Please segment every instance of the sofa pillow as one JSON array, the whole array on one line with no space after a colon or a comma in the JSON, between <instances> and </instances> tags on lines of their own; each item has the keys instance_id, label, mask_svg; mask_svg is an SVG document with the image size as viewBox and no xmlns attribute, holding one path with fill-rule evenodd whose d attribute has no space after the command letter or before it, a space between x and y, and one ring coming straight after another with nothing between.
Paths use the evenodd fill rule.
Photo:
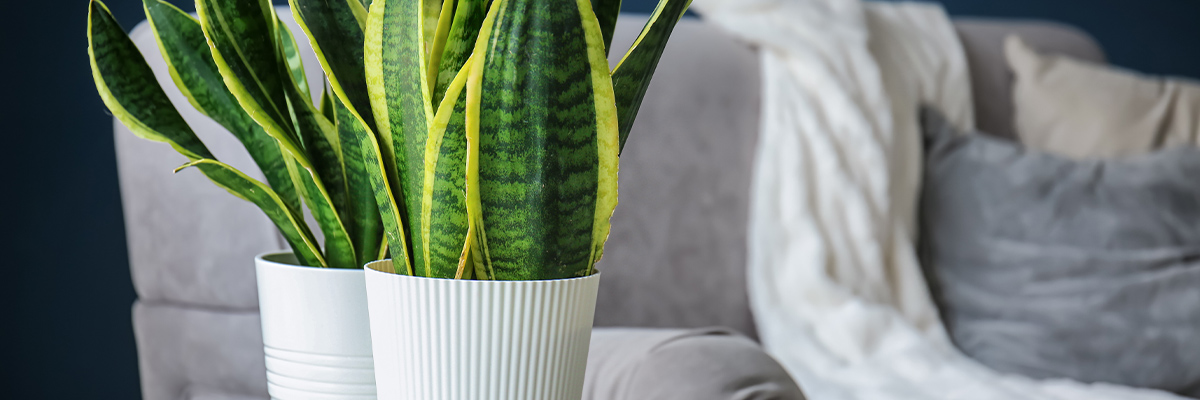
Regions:
<instances>
[{"instance_id":1,"label":"sofa pillow","mask_svg":"<svg viewBox=\"0 0 1200 400\"><path fill-rule=\"evenodd\" d=\"M1023 148L1020 144L979 134L959 134L938 113L927 110L922 113L926 155L920 213L921 235L919 250L925 274L950 337L965 354L996 370L1040 378L1069 378L1086 382L1106 382L1200 396L1200 148L1177 147L1127 159L1103 161L1078 161Z\"/></svg>"},{"instance_id":2,"label":"sofa pillow","mask_svg":"<svg viewBox=\"0 0 1200 400\"><path fill-rule=\"evenodd\" d=\"M1016 36L1009 36L1005 43L1006 58L1015 76L1013 91L1015 127L1021 142L1033 148L1076 158L1099 158L1138 155L1166 146L1196 142L1200 137L1200 82L1183 79L1151 77L1113 67L1086 62L1059 55L1041 55Z\"/></svg>"}]
</instances>

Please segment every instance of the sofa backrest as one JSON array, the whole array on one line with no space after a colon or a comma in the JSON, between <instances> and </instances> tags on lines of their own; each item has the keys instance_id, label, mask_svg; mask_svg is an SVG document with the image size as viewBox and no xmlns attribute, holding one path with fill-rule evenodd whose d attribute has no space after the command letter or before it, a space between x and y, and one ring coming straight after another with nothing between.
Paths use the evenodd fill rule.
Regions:
<instances>
[{"instance_id":1,"label":"sofa backrest","mask_svg":"<svg viewBox=\"0 0 1200 400\"><path fill-rule=\"evenodd\" d=\"M746 229L752 159L757 139L760 95L759 62L756 51L695 18L681 20L658 68L621 160L620 204L613 218L613 229L600 269L604 273L595 325L601 326L687 327L724 325L755 336L745 287ZM141 301L231 310L257 309L253 256L286 247L267 218L253 206L214 186L194 169L172 174L171 169L187 161L168 146L139 139L118 122L113 123L132 277ZM1054 24L970 20L957 23L972 69L980 126L987 131L1011 118L1010 81L1000 50L1003 35L1016 29L1034 46L1096 60L1103 60L1096 43L1078 30ZM143 23L131 33L177 108L217 157L261 179L252 161L232 135L193 109L172 82L149 28ZM627 15L620 19L611 56L614 66L641 28L645 16ZM309 82L322 82L323 76L306 40L300 40ZM280 16L297 32L289 11Z\"/></svg>"}]
</instances>

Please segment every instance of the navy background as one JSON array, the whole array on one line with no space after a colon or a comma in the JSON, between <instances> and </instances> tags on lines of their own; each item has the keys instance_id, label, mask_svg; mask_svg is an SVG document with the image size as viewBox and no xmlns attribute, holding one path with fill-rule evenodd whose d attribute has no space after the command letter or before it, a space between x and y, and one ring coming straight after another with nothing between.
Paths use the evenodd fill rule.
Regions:
<instances>
[{"instance_id":1,"label":"navy background","mask_svg":"<svg viewBox=\"0 0 1200 400\"><path fill-rule=\"evenodd\" d=\"M86 3L82 0L63 2L5 1L5 22L0 24L4 89L0 98L3 172L3 252L6 258L0 282L0 336L0 399L132 399L140 397L136 355L129 310L135 298L130 279L114 157L111 120L94 90L86 55ZM955 15L1053 19L1081 26L1099 39L1115 64L1149 73L1200 76L1200 0L947 0L947 9ZM110 0L109 6L127 30L143 19L140 0ZM650 12L654 0L626 0L623 9L628 12ZM171 0L189 11L191 0Z\"/></svg>"}]
</instances>

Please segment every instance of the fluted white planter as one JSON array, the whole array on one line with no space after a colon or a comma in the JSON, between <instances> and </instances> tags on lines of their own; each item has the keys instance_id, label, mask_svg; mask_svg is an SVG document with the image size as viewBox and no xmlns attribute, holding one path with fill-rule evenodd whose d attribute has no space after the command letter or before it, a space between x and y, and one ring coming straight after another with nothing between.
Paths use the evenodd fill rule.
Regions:
<instances>
[{"instance_id":1,"label":"fluted white planter","mask_svg":"<svg viewBox=\"0 0 1200 400\"><path fill-rule=\"evenodd\" d=\"M378 271L391 269L389 259L367 264L366 280L379 398L393 400L577 400L581 397L600 274L572 279L537 281L482 281L439 279L407 276Z\"/></svg>"},{"instance_id":2,"label":"fluted white planter","mask_svg":"<svg viewBox=\"0 0 1200 400\"><path fill-rule=\"evenodd\" d=\"M274 400L376 400L374 367L363 270L304 267L295 264L295 257L290 253L263 254L255 259L269 393Z\"/></svg>"}]
</instances>

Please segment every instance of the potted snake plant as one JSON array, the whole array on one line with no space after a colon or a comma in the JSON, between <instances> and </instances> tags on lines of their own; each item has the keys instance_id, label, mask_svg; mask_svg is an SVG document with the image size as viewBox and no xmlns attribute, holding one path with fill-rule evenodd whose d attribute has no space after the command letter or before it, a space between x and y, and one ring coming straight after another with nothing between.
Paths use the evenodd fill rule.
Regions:
<instances>
[{"instance_id":1,"label":"potted snake plant","mask_svg":"<svg viewBox=\"0 0 1200 400\"><path fill-rule=\"evenodd\" d=\"M661 0L636 42L613 71L606 62L620 0L291 0L291 11L315 51L329 83L319 105L310 102L294 39L266 0L197 0L198 20L159 0L145 0L145 9L174 82L198 110L222 124L244 144L268 180L261 183L213 158L171 105L143 59L101 2L93 0L89 18L89 53L98 90L112 114L142 138L168 143L190 161L179 168L195 167L216 184L263 209L290 244L293 252L261 256L257 261L270 393L280 397L320 393L324 396L442 399L477 398L500 389L500 398L579 398L599 277L592 267L602 254L615 201L618 158L666 41L691 0ZM321 246L303 220L302 200L326 238ZM362 378L373 364L375 380Z\"/></svg>"},{"instance_id":2,"label":"potted snake plant","mask_svg":"<svg viewBox=\"0 0 1200 400\"><path fill-rule=\"evenodd\" d=\"M359 138L347 126L335 98L327 93L319 105L313 104L293 33L283 24L269 2L237 0L198 0L199 19L159 0L145 0L145 15L175 85L195 109L219 123L242 143L267 180L263 183L219 161L194 133L168 99L142 55L101 1L91 1L88 26L89 52L95 85L110 112L139 137L167 143L188 160L179 169L194 167L221 188L258 206L273 222L292 249L288 252L263 254L255 259L269 393L278 398L310 397L312 393L334 393L373 398L376 389L362 264L385 257L382 221L375 207L373 190L355 150ZM324 236L323 246L305 221L305 206Z\"/></svg>"}]
</instances>

